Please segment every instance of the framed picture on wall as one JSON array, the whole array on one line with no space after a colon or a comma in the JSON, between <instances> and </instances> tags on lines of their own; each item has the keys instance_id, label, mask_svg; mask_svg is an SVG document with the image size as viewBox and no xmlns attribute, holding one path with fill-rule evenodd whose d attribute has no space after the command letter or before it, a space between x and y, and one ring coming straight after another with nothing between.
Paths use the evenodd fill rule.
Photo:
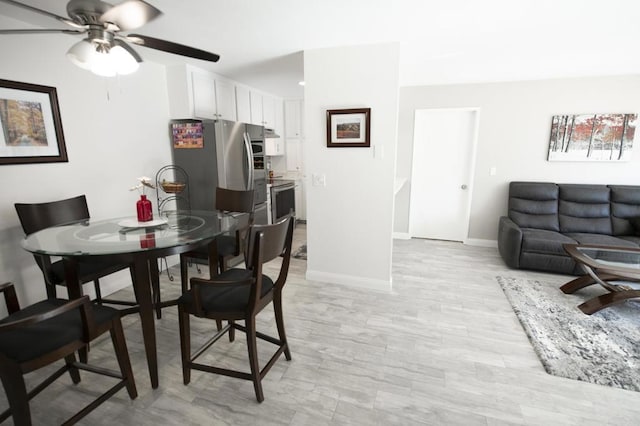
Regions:
<instances>
[{"instance_id":1,"label":"framed picture on wall","mask_svg":"<svg viewBox=\"0 0 640 426\"><path fill-rule=\"evenodd\" d=\"M0 165L35 163L68 162L56 90L52 87L0 79Z\"/></svg>"},{"instance_id":2,"label":"framed picture on wall","mask_svg":"<svg viewBox=\"0 0 640 426\"><path fill-rule=\"evenodd\" d=\"M615 114L589 114L557 115L552 117L548 156L548 161L600 161L613 162L630 160L632 151L638 114L613 113Z\"/></svg>"},{"instance_id":3,"label":"framed picture on wall","mask_svg":"<svg viewBox=\"0 0 640 426\"><path fill-rule=\"evenodd\" d=\"M351 109L327 110L327 147L370 147L370 108L364 108L360 109Z\"/></svg>"}]
</instances>

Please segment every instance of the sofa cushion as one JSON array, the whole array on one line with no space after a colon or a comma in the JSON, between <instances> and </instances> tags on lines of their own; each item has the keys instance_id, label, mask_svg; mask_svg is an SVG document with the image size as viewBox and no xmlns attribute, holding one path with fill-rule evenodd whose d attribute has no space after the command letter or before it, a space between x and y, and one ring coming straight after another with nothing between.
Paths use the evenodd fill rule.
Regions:
<instances>
[{"instance_id":1,"label":"sofa cushion","mask_svg":"<svg viewBox=\"0 0 640 426\"><path fill-rule=\"evenodd\" d=\"M576 272L576 262L568 255L543 254L539 253L525 253L523 252L520 259L520 268L525 269L544 271L565 274L580 274L580 271Z\"/></svg>"},{"instance_id":2,"label":"sofa cushion","mask_svg":"<svg viewBox=\"0 0 640 426\"><path fill-rule=\"evenodd\" d=\"M569 233L565 235L576 240L579 244L602 245L608 246L631 247L639 247L634 242L627 239L620 238L613 236L600 234L580 233Z\"/></svg>"},{"instance_id":3,"label":"sofa cushion","mask_svg":"<svg viewBox=\"0 0 640 426\"><path fill-rule=\"evenodd\" d=\"M636 245L640 246L640 236L620 236L617 238L619 238L623 240L629 241L636 244Z\"/></svg>"},{"instance_id":4,"label":"sofa cushion","mask_svg":"<svg viewBox=\"0 0 640 426\"><path fill-rule=\"evenodd\" d=\"M611 193L611 205L612 227L613 235L640 235L640 187L636 186L616 185L609 185Z\"/></svg>"},{"instance_id":5,"label":"sofa cushion","mask_svg":"<svg viewBox=\"0 0 640 426\"><path fill-rule=\"evenodd\" d=\"M554 254L559 255L568 256L565 251L562 245L565 244L575 244L576 240L557 232L537 229L526 228L522 230L523 234L522 245L522 253Z\"/></svg>"},{"instance_id":6,"label":"sofa cushion","mask_svg":"<svg viewBox=\"0 0 640 426\"><path fill-rule=\"evenodd\" d=\"M612 228L610 214L610 190L607 186L603 185L569 184L559 184L559 195L558 212L560 232L565 233L588 233L612 235Z\"/></svg>"},{"instance_id":7,"label":"sofa cushion","mask_svg":"<svg viewBox=\"0 0 640 426\"><path fill-rule=\"evenodd\" d=\"M558 214L558 185L551 183L523 182L511 182L509 189L509 199L508 214L510 219L522 228L533 228L554 231L559 231Z\"/></svg>"}]
</instances>

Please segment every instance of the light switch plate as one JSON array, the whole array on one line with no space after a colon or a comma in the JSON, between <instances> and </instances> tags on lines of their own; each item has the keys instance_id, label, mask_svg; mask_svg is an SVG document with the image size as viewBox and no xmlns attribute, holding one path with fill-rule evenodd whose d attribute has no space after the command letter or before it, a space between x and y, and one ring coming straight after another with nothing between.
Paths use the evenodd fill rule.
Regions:
<instances>
[{"instance_id":1,"label":"light switch plate","mask_svg":"<svg viewBox=\"0 0 640 426\"><path fill-rule=\"evenodd\" d=\"M312 174L312 185L315 186L326 186L326 181L325 174Z\"/></svg>"}]
</instances>

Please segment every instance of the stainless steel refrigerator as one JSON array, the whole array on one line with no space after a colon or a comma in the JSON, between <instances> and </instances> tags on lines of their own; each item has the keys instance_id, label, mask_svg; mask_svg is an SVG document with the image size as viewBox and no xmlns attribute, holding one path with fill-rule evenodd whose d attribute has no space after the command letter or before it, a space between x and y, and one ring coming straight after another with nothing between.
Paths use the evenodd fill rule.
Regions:
<instances>
[{"instance_id":1,"label":"stainless steel refrigerator","mask_svg":"<svg viewBox=\"0 0 640 426\"><path fill-rule=\"evenodd\" d=\"M242 190L255 189L254 202L255 206L254 221L259 224L267 224L267 203L266 172L264 168L264 127L224 120L172 120L171 131L173 151L173 163L186 171L189 181L189 205L192 210L215 210L215 190L217 186L229 189Z\"/></svg>"}]
</instances>

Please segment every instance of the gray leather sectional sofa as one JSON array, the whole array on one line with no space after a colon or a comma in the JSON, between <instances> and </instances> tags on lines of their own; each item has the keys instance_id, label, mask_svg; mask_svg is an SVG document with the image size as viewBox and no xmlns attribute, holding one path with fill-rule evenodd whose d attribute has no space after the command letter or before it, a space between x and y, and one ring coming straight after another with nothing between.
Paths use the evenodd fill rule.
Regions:
<instances>
[{"instance_id":1,"label":"gray leather sectional sofa","mask_svg":"<svg viewBox=\"0 0 640 426\"><path fill-rule=\"evenodd\" d=\"M498 245L500 254L509 267L578 275L584 273L565 252L562 245L568 243L594 244L612 246L640 247L640 186L573 184L562 184L539 182L511 182L509 188L508 216L500 217L499 224Z\"/></svg>"}]
</instances>

